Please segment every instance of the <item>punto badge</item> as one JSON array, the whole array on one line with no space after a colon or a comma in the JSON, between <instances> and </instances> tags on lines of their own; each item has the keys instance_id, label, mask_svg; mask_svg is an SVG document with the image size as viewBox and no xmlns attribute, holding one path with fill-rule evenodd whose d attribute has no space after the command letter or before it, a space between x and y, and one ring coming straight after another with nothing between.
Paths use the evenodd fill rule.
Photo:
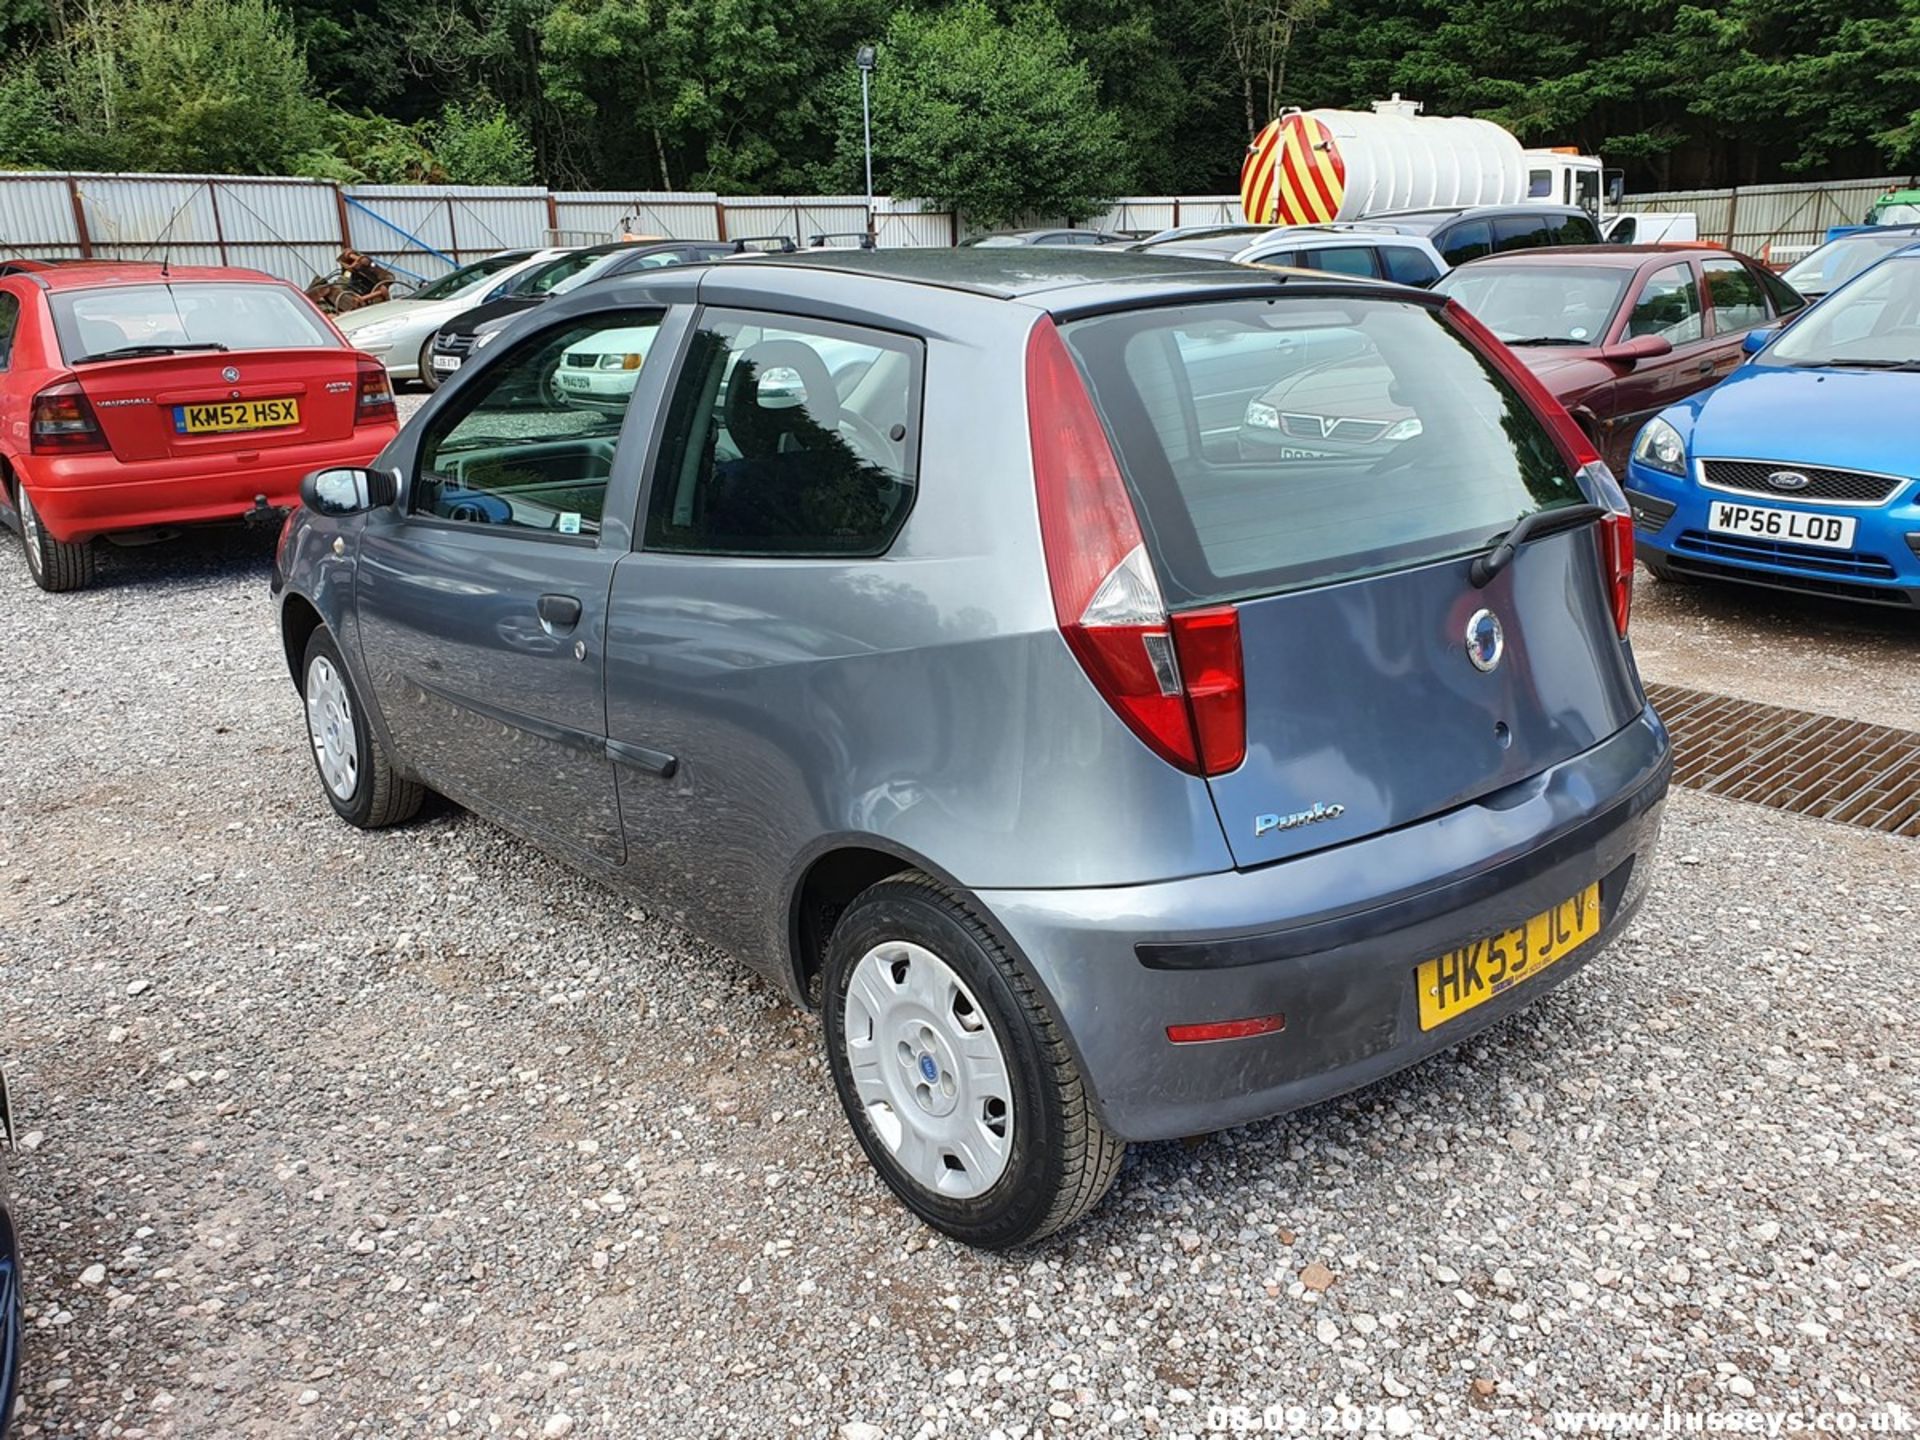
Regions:
<instances>
[{"instance_id":1,"label":"punto badge","mask_svg":"<svg viewBox=\"0 0 1920 1440\"><path fill-rule=\"evenodd\" d=\"M1465 633L1465 647L1468 658L1475 668L1483 672L1490 672L1498 666L1504 653L1504 632L1502 624L1497 615L1489 609L1482 608L1474 613L1467 623Z\"/></svg>"}]
</instances>

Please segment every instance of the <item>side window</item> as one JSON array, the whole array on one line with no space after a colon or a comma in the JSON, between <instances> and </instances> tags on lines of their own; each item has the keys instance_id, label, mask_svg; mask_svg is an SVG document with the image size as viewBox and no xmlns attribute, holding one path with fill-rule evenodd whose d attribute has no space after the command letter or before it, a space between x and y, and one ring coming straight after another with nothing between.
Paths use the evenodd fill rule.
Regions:
<instances>
[{"instance_id":1,"label":"side window","mask_svg":"<svg viewBox=\"0 0 1920 1440\"><path fill-rule=\"evenodd\" d=\"M1502 216L1493 221L1494 250L1498 252L1543 246L1551 243L1548 218L1541 216Z\"/></svg>"},{"instance_id":2,"label":"side window","mask_svg":"<svg viewBox=\"0 0 1920 1440\"><path fill-rule=\"evenodd\" d=\"M1711 259L1703 262L1707 292L1714 311L1716 334L1737 333L1767 323L1769 314L1763 290L1757 276L1739 261L1730 259Z\"/></svg>"},{"instance_id":3,"label":"side window","mask_svg":"<svg viewBox=\"0 0 1920 1440\"><path fill-rule=\"evenodd\" d=\"M1691 266L1681 263L1661 269L1648 278L1631 314L1626 333L1627 338L1649 335L1661 336L1676 346L1699 340L1703 333L1701 303Z\"/></svg>"},{"instance_id":4,"label":"side window","mask_svg":"<svg viewBox=\"0 0 1920 1440\"><path fill-rule=\"evenodd\" d=\"M1302 255L1308 267L1332 273L1365 278L1378 278L1371 248L1360 246L1338 246L1308 250Z\"/></svg>"},{"instance_id":5,"label":"side window","mask_svg":"<svg viewBox=\"0 0 1920 1440\"><path fill-rule=\"evenodd\" d=\"M879 555L893 542L910 509L916 481L923 344L917 340L829 322L714 310L695 334L669 410L659 460L651 482L644 542L647 549L699 554L816 557Z\"/></svg>"},{"instance_id":6,"label":"side window","mask_svg":"<svg viewBox=\"0 0 1920 1440\"><path fill-rule=\"evenodd\" d=\"M1637 219L1632 216L1624 216L1616 223L1609 233L1607 238L1609 243L1628 245L1635 243L1635 236L1637 232Z\"/></svg>"},{"instance_id":7,"label":"side window","mask_svg":"<svg viewBox=\"0 0 1920 1440\"><path fill-rule=\"evenodd\" d=\"M1491 253L1493 246L1490 226L1486 220L1470 220L1455 225L1443 233L1437 247L1450 266L1458 266Z\"/></svg>"},{"instance_id":8,"label":"side window","mask_svg":"<svg viewBox=\"0 0 1920 1440\"><path fill-rule=\"evenodd\" d=\"M1535 169L1529 171L1528 184L1528 198L1534 200L1549 200L1553 198L1553 172L1548 169Z\"/></svg>"},{"instance_id":9,"label":"side window","mask_svg":"<svg viewBox=\"0 0 1920 1440\"><path fill-rule=\"evenodd\" d=\"M20 314L20 300L9 291L0 290L0 370L10 368L12 346L17 332Z\"/></svg>"},{"instance_id":10,"label":"side window","mask_svg":"<svg viewBox=\"0 0 1920 1440\"><path fill-rule=\"evenodd\" d=\"M1280 250L1265 253L1254 257L1252 263L1272 267L1295 267L1301 262L1298 252L1290 250Z\"/></svg>"},{"instance_id":11,"label":"side window","mask_svg":"<svg viewBox=\"0 0 1920 1440\"><path fill-rule=\"evenodd\" d=\"M1386 245L1381 247L1378 254L1387 278L1405 284L1423 287L1430 286L1438 277L1439 273L1433 262L1424 251L1408 245Z\"/></svg>"},{"instance_id":12,"label":"side window","mask_svg":"<svg viewBox=\"0 0 1920 1440\"><path fill-rule=\"evenodd\" d=\"M1597 227L1589 215L1583 213L1561 216L1557 225L1549 225L1547 244L1563 246L1601 244L1601 236Z\"/></svg>"},{"instance_id":13,"label":"side window","mask_svg":"<svg viewBox=\"0 0 1920 1440\"><path fill-rule=\"evenodd\" d=\"M659 312L613 312L532 337L489 367L469 392L467 403L437 419L423 440L408 509L412 515L512 531L590 537L598 534L619 431L661 318Z\"/></svg>"}]
</instances>

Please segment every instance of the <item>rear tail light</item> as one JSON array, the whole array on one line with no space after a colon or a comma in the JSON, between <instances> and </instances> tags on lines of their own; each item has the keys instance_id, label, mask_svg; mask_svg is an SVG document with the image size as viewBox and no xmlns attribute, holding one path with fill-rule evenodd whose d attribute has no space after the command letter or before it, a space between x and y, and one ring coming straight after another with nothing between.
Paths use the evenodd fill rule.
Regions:
<instances>
[{"instance_id":1,"label":"rear tail light","mask_svg":"<svg viewBox=\"0 0 1920 1440\"><path fill-rule=\"evenodd\" d=\"M101 452L109 448L100 428L94 411L79 383L70 379L37 392L32 402L30 424L30 448L33 453L68 453Z\"/></svg>"},{"instance_id":2,"label":"rear tail light","mask_svg":"<svg viewBox=\"0 0 1920 1440\"><path fill-rule=\"evenodd\" d=\"M389 377L384 367L378 361L363 359L358 362L357 391L355 425L397 423L398 419L396 404Z\"/></svg>"},{"instance_id":3,"label":"rear tail light","mask_svg":"<svg viewBox=\"0 0 1920 1440\"><path fill-rule=\"evenodd\" d=\"M1608 577L1610 609L1618 632L1624 638L1629 627L1634 561L1632 519L1623 492L1591 439L1538 377L1483 325L1454 300L1448 300L1442 315L1473 342L1519 392L1548 428L1578 482L1594 502L1613 511L1600 521L1600 543Z\"/></svg>"},{"instance_id":4,"label":"rear tail light","mask_svg":"<svg viewBox=\"0 0 1920 1440\"><path fill-rule=\"evenodd\" d=\"M1030 334L1026 365L1029 425L1041 531L1057 621L1070 649L1104 700L1152 751L1186 772L1210 776L1234 769L1245 755L1245 695L1237 611L1229 605L1168 616L1118 464L1082 378L1052 321L1043 319Z\"/></svg>"}]
</instances>

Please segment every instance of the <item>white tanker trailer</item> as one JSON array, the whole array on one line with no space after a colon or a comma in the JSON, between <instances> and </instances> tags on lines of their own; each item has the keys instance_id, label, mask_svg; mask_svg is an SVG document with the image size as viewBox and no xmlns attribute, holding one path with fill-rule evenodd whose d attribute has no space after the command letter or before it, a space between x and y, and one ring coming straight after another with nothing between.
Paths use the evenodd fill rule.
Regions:
<instances>
[{"instance_id":1,"label":"white tanker trailer","mask_svg":"<svg viewBox=\"0 0 1920 1440\"><path fill-rule=\"evenodd\" d=\"M1397 94L1366 112L1321 109L1287 112L1264 128L1249 147L1242 171L1241 201L1248 221L1263 225L1322 224L1396 210L1442 206L1530 202L1579 205L1601 218L1604 185L1601 161L1569 147L1527 150L1502 126L1476 118L1423 116L1419 102L1405 101Z\"/></svg>"}]
</instances>

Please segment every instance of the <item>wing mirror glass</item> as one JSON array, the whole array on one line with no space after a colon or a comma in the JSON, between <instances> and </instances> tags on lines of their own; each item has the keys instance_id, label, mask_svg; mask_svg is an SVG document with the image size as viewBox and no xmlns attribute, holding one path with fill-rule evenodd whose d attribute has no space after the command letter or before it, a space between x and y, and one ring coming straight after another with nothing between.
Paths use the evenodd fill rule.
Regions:
<instances>
[{"instance_id":1,"label":"wing mirror glass","mask_svg":"<svg viewBox=\"0 0 1920 1440\"><path fill-rule=\"evenodd\" d=\"M1767 326L1750 330L1742 337L1742 351L1747 355L1757 354L1777 335L1779 326Z\"/></svg>"},{"instance_id":2,"label":"wing mirror glass","mask_svg":"<svg viewBox=\"0 0 1920 1440\"><path fill-rule=\"evenodd\" d=\"M398 478L390 471L338 466L315 471L305 476L301 484L301 499L305 507L320 515L335 517L354 515L393 504L398 494Z\"/></svg>"},{"instance_id":3,"label":"wing mirror glass","mask_svg":"<svg viewBox=\"0 0 1920 1440\"><path fill-rule=\"evenodd\" d=\"M1602 358L1617 363L1633 364L1643 360L1661 357L1671 354L1673 349L1672 343L1664 337L1656 335L1641 335L1607 346L1602 351Z\"/></svg>"}]
</instances>

